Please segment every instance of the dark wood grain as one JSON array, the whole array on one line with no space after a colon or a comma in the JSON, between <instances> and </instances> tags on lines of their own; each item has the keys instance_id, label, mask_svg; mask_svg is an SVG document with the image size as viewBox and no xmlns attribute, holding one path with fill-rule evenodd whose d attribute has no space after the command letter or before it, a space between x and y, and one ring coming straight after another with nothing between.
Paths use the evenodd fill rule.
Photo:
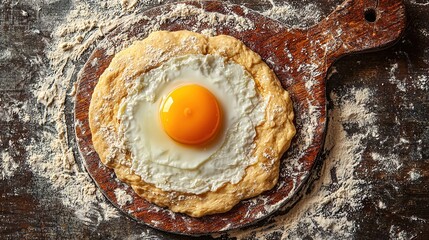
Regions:
<instances>
[{"instance_id":1,"label":"dark wood grain","mask_svg":"<svg viewBox=\"0 0 429 240\"><path fill-rule=\"evenodd\" d=\"M222 231L242 227L260 220L273 213L276 209L265 210L264 205L275 205L279 207L288 202L309 176L323 143L326 119L326 94L325 77L330 66L339 58L347 54L371 50L376 50L394 43L401 35L405 28L405 9L401 0L377 1L350 0L345 2L319 24L307 30L292 30L278 22L251 11L244 11L241 6L211 1L185 3L204 9L209 12L234 13L250 20L255 24L255 28L248 31L238 32L233 29L218 26L217 33L233 36L241 40L250 48L261 55L275 72L285 89L289 91L293 100L297 126L297 135L291 149L282 159L280 180L275 188L259 196L252 202L248 200L243 201L226 213L194 218L162 209L142 199L130 190L127 191L133 198L133 202L124 206L119 206L114 193L115 188L125 188L112 177L113 171L100 165L100 161L92 145L88 119L89 99L100 75L108 66L112 58L106 54L107 49L97 48L89 58L79 77L75 108L75 119L81 123L76 125L77 142L88 171L97 184L112 203L135 219L158 229L176 233L196 235ZM305 139L301 118L309 111L309 103L314 107L319 118L311 144L299 152L293 150L302 143L298 139ZM134 25L116 28L105 40L120 46L120 42L115 42L115 36L125 31L128 38L136 37L143 38L146 33L142 31L148 20L142 20ZM161 29L171 31L185 29L191 30L198 18L190 16L181 18L162 24ZM170 11L174 5L165 5L142 13L151 19L160 14ZM297 158L301 166L291 173L285 171L290 158ZM306 82L313 79L315 83L311 90L305 86ZM98 61L96 65L91 64L96 57ZM311 69L301 69L310 65ZM291 55L285 54L286 48ZM201 30L207 27L201 25Z\"/></svg>"}]
</instances>

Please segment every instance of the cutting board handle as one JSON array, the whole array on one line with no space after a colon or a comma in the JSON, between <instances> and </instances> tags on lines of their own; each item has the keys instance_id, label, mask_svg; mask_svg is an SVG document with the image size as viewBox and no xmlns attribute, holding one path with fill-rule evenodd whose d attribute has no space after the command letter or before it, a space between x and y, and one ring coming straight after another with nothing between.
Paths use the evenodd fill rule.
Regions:
<instances>
[{"instance_id":1,"label":"cutting board handle","mask_svg":"<svg viewBox=\"0 0 429 240\"><path fill-rule=\"evenodd\" d=\"M313 43L318 41L319 51L323 52L328 66L342 56L352 53L379 49L391 45L399 39L405 29L406 21L405 7L402 0L346 0L343 4L317 25L309 29L307 33L309 37L313 38Z\"/></svg>"}]
</instances>

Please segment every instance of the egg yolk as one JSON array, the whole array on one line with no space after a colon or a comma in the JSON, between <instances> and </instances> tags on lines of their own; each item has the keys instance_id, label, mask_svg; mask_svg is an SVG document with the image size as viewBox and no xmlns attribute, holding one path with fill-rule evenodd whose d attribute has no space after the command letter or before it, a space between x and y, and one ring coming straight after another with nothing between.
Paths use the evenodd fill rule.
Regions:
<instances>
[{"instance_id":1,"label":"egg yolk","mask_svg":"<svg viewBox=\"0 0 429 240\"><path fill-rule=\"evenodd\" d=\"M199 85L192 84L179 87L170 92L161 105L160 112L160 117L162 124L164 130L171 138L180 143L190 145L199 145L208 143L209 141L213 139L219 130L221 123L221 109L215 96L208 90Z\"/></svg>"}]
</instances>

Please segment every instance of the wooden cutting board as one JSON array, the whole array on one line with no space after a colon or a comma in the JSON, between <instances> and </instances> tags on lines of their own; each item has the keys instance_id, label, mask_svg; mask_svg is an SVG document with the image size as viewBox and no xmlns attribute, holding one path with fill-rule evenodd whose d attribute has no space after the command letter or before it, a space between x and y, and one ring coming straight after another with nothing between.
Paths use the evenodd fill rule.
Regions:
<instances>
[{"instance_id":1,"label":"wooden cutting board","mask_svg":"<svg viewBox=\"0 0 429 240\"><path fill-rule=\"evenodd\" d=\"M199 26L199 31L211 27L215 27L218 34L227 34L239 39L251 49L259 54L274 71L285 89L291 94L296 118L297 134L291 147L282 159L279 182L273 189L255 198L243 201L226 213L212 215L199 218L194 218L158 207L142 199L116 179L112 170L104 167L93 147L88 119L88 111L92 93L99 77L108 66L113 57L102 47L95 49L79 75L75 106L76 134L79 148L88 172L107 198L117 207L136 220L158 229L170 232L192 235L199 235L242 227L263 219L288 202L307 180L323 145L326 122L326 106L325 81L328 69L338 59L347 54L371 50L378 50L394 43L401 36L406 24L405 9L401 0L348 0L318 24L306 30L291 29L279 22L240 6L214 1L190 2L184 3L206 11L241 16L256 26L250 30L240 31L222 26L211 26L204 24L195 24L199 21L196 15L177 17L159 24L161 30L192 30L195 26ZM149 20L141 20L125 28L120 26L109 33L103 41L110 41L113 45L121 46L121 42L115 37L122 33L129 39L136 37L140 40L146 36L145 28ZM173 10L177 3L160 6L141 13L150 19ZM133 198L133 202L119 207L114 191L118 188L124 189Z\"/></svg>"}]
</instances>

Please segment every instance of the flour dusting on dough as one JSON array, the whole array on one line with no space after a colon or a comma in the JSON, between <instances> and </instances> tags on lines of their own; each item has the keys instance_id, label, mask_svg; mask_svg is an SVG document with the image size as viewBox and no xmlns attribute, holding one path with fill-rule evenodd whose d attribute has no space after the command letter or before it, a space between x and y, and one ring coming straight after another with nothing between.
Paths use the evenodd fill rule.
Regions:
<instances>
[{"instance_id":1,"label":"flour dusting on dough","mask_svg":"<svg viewBox=\"0 0 429 240\"><path fill-rule=\"evenodd\" d=\"M91 129L93 145L103 163L114 169L117 177L132 186L136 193L152 203L195 217L228 211L241 200L251 198L272 188L277 182L281 155L287 150L296 131L292 123L294 117L293 106L288 93L281 86L274 74L255 52L244 46L242 42L231 36L221 35L209 38L197 33L188 31L158 31L152 33L143 40L134 42L131 46L116 54L95 87L89 108L89 124ZM209 158L201 163L197 169L180 168L180 164L192 164L192 160L184 163L170 161L175 158L172 154L176 144L161 146L171 139L162 132L156 132L156 124L150 118L159 111L155 105L158 87L169 89L168 81L175 81L175 73L181 76L182 72L192 72L197 79L201 78L213 79L213 83L198 81L205 86L220 86L211 88L213 94L224 97L220 102L232 125L225 124L225 139L204 153L198 152L188 158L208 154ZM130 157L121 143L129 143ZM156 160L146 154L157 151L158 156ZM196 75L195 67L203 68L201 76ZM244 150L253 146L253 150L250 156ZM249 201L257 201L266 198L262 196ZM156 141L160 142L155 146L147 145ZM172 150L168 155L162 156L166 150ZM177 77L180 81L189 77ZM157 139L159 134L167 138ZM178 61L187 63L184 67ZM211 173L215 168L219 173ZM111 86L123 86L112 89ZM234 110L238 116L231 114ZM152 136L148 138L137 135ZM144 110L139 106L147 106ZM120 117L117 122L118 112Z\"/></svg>"}]
</instances>

